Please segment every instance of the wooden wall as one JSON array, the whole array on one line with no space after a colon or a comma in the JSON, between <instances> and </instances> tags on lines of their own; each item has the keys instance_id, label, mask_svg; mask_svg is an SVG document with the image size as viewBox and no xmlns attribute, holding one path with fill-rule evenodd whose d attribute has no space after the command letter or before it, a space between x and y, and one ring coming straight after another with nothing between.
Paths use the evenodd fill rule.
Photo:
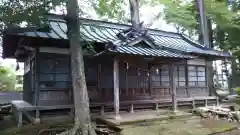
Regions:
<instances>
[{"instance_id":1,"label":"wooden wall","mask_svg":"<svg viewBox=\"0 0 240 135\"><path fill-rule=\"evenodd\" d=\"M53 104L51 105L59 104L63 105L66 104L70 104L72 103L71 86L71 82L70 59L69 55L65 54L61 54L51 53L40 52L37 56L38 58L38 62L37 60L38 67L37 71L38 75L39 103L41 105L46 105Z\"/></svg>"},{"instance_id":2,"label":"wooden wall","mask_svg":"<svg viewBox=\"0 0 240 135\"><path fill-rule=\"evenodd\" d=\"M35 104L34 97L36 90L34 86L33 88L33 86L35 82L35 77L33 76L35 71L33 66L35 66L35 51L33 54L25 59L24 66L23 85L23 100L24 100L32 104Z\"/></svg>"},{"instance_id":3,"label":"wooden wall","mask_svg":"<svg viewBox=\"0 0 240 135\"><path fill-rule=\"evenodd\" d=\"M26 99L32 102L30 103L41 105L61 105L72 104L71 72L69 52L65 49L44 48L40 48L35 57L31 60L30 72L23 78L28 81L29 75L32 81L24 82L24 86L31 84L31 88L26 89L32 89L32 92L26 92L27 97L32 94L31 99ZM169 72L171 63L164 61L166 60L151 62L142 58L128 57L119 57L119 73L120 101L142 100L149 99L166 99L171 98L170 74ZM109 56L102 56L100 57L85 58L84 61L88 91L90 102L106 102L113 101L113 57ZM174 67L177 84L177 97L181 97L204 96L208 95L205 73L205 61L196 59L187 61L183 60L174 62L175 66Z\"/></svg>"}]
</instances>

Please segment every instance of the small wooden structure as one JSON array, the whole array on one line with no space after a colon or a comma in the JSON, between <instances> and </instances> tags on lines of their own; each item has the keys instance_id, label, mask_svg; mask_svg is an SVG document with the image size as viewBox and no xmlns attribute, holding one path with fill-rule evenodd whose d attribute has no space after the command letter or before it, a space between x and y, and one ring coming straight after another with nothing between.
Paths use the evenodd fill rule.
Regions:
<instances>
[{"instance_id":1,"label":"small wooden structure","mask_svg":"<svg viewBox=\"0 0 240 135\"><path fill-rule=\"evenodd\" d=\"M209 88L214 86L207 82L206 74L208 73L207 61L212 61L218 59L224 59L231 56L228 52L222 52L207 48L199 44L192 41L181 34L145 28L141 24L135 28L130 25L126 25L86 19L81 19L81 24L80 29L81 33L81 37L79 45L83 46L85 55L84 56L87 85L89 96L91 109L99 108L102 114L108 109L114 109L118 117L120 110L128 109L132 112L138 108L143 108L153 106L157 109L161 106L171 106L173 103L173 109L176 110L178 105L182 105L186 103L192 104L214 98ZM48 26L45 28L32 27L28 28L9 28L3 36L3 56L6 58L14 58L25 63L24 86L23 100L33 105L39 107L36 114L39 118L39 110L71 108L73 101L71 81L71 72L69 50L69 46L67 36L67 26L63 17L55 15L48 15Z\"/></svg>"}]
</instances>

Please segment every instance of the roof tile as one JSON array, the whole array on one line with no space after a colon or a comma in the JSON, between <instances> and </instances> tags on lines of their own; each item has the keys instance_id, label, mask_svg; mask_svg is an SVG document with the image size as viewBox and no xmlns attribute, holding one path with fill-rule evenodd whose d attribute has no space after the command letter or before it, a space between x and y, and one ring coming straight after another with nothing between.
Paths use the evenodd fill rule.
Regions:
<instances>
[{"instance_id":1,"label":"roof tile","mask_svg":"<svg viewBox=\"0 0 240 135\"><path fill-rule=\"evenodd\" d=\"M178 33L166 32L158 30L153 30L149 29L148 32L148 36L152 38L154 41L155 45L156 45L160 47L164 47L173 49L187 53L195 53L208 55L223 56L230 56L232 55L220 52L219 52L215 50L206 48L193 42L188 39L185 38L179 34ZM114 42L118 40L119 40L117 36L116 35L123 30L132 27L128 25L123 25L104 22L89 20L82 20L80 28L81 38L83 40L90 41L103 42L101 43L108 42ZM50 28L51 28L50 32L41 32L37 31L31 32L23 32L26 36L47 38L62 39L67 39L66 30L67 32L67 26L64 20L50 20ZM142 50L138 48L132 48L124 47L118 52L129 50L126 52L130 53L130 50L135 49L142 52L147 51L146 56L149 52L147 50ZM154 53L154 51L149 51L152 53ZM20 36L23 33L19 33ZM160 53L158 50L156 52ZM162 51L166 51L164 50L159 50ZM132 53L134 52L133 50Z\"/></svg>"}]
</instances>

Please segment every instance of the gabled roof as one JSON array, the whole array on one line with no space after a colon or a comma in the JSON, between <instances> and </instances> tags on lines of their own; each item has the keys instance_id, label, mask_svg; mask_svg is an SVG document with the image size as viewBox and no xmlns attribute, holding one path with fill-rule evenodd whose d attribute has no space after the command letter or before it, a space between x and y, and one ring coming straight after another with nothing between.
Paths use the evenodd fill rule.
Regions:
<instances>
[{"instance_id":1,"label":"gabled roof","mask_svg":"<svg viewBox=\"0 0 240 135\"><path fill-rule=\"evenodd\" d=\"M81 19L80 32L81 36L81 40L88 41L98 42L103 43L112 43L118 46L123 46L124 50L129 50L129 51L134 49L139 50L138 48L131 47L127 45L133 41L139 42L142 41L150 45L150 48L168 52L171 52L167 54L175 53L179 55L179 57L185 54L190 54L211 55L215 56L226 57L231 56L231 54L227 52L222 52L207 48L190 40L182 35L177 33L162 31L160 30L146 29L147 31L141 35L145 35L140 37L134 38L129 42L123 42L120 36L123 31L127 31L133 27L130 25L118 24L100 21L85 19ZM65 20L56 17L49 19L49 27L51 28L49 32L43 32L35 30L31 31L14 33L20 36L37 37L43 38L62 39L67 40L67 26ZM146 50L139 49L141 50L146 52ZM173 55L169 55L170 57ZM151 47L154 46L155 48Z\"/></svg>"}]
</instances>

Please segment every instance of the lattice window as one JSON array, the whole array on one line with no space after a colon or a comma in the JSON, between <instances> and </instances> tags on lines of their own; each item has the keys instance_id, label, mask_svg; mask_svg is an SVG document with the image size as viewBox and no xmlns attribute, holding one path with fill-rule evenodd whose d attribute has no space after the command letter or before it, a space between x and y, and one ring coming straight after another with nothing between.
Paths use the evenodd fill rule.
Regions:
<instances>
[{"instance_id":1,"label":"lattice window","mask_svg":"<svg viewBox=\"0 0 240 135\"><path fill-rule=\"evenodd\" d=\"M170 86L170 82L169 71L169 66L167 65L160 65L162 66L154 67L152 69L152 85L153 87L166 86Z\"/></svg>"},{"instance_id":2,"label":"lattice window","mask_svg":"<svg viewBox=\"0 0 240 135\"><path fill-rule=\"evenodd\" d=\"M188 66L188 86L197 87L205 87L206 85L206 68L203 66Z\"/></svg>"},{"instance_id":3,"label":"lattice window","mask_svg":"<svg viewBox=\"0 0 240 135\"><path fill-rule=\"evenodd\" d=\"M176 72L177 82L177 86L181 86L179 87L183 86L182 87L186 86L186 76L185 72L186 74L185 67L184 65L176 65L174 68L174 69Z\"/></svg>"}]
</instances>

